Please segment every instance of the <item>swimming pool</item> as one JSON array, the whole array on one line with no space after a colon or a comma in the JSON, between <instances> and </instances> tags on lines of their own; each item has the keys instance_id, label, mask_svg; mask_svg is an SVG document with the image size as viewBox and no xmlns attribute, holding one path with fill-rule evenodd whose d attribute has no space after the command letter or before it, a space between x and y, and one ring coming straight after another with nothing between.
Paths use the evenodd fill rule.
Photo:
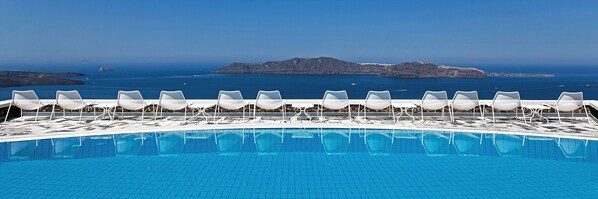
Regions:
<instances>
[{"instance_id":1,"label":"swimming pool","mask_svg":"<svg viewBox=\"0 0 598 199\"><path fill-rule=\"evenodd\" d=\"M256 129L238 129L198 130L63 138L0 143L0 198L29 198L136 197L265 198L380 198L403 197L471 197L475 196L504 197L514 196L525 197L598 197L598 141L557 138L535 137L516 135L407 130L322 128Z\"/></svg>"}]
</instances>

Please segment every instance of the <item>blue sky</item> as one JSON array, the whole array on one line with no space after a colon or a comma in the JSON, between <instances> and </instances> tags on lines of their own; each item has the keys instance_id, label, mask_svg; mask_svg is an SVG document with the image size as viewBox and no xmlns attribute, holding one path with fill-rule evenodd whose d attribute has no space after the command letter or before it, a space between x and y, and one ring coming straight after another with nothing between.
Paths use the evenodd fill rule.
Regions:
<instances>
[{"instance_id":1,"label":"blue sky","mask_svg":"<svg viewBox=\"0 0 598 199\"><path fill-rule=\"evenodd\" d=\"M0 64L94 63L141 62L206 62L261 61L299 57L331 56L347 60L363 62L383 62L426 61L444 63L493 64L563 64L598 65L598 1L527 1L513 0L489 1L469 0L455 1L437 0L399 1L313 1L309 0L259 1L59 1L0 1Z\"/></svg>"}]
</instances>

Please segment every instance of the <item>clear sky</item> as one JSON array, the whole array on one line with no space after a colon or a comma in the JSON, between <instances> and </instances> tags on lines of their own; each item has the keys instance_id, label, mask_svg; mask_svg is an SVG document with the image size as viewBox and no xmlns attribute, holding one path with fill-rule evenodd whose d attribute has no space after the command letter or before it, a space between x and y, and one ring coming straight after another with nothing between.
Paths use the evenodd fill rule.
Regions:
<instances>
[{"instance_id":1,"label":"clear sky","mask_svg":"<svg viewBox=\"0 0 598 199\"><path fill-rule=\"evenodd\" d=\"M0 64L152 62L205 62L260 61L298 57L330 56L352 61L374 62L426 61L444 63L527 64L571 63L585 65L598 65L598 1L509 0L491 1L472 0L346 1L277 0L269 1L119 1L26 1L0 1Z\"/></svg>"}]
</instances>

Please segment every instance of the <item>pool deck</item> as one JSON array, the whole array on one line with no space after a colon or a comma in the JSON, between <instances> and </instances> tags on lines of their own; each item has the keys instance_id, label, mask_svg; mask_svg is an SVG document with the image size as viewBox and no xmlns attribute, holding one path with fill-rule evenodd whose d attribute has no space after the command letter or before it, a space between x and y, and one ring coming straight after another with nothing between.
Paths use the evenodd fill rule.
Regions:
<instances>
[{"instance_id":1,"label":"pool deck","mask_svg":"<svg viewBox=\"0 0 598 199\"><path fill-rule=\"evenodd\" d=\"M500 134L513 134L531 136L568 138L590 140L598 140L598 125L595 120L589 122L584 118L566 119L560 124L552 116L550 122L534 121L527 123L514 119L501 119L494 123L488 117L488 112L484 121L478 118L464 117L457 117L455 123L439 118L423 122L418 118L414 121L407 117L403 117L395 123L391 118L370 119L366 120L359 116L350 121L347 117L333 116L324 121L315 120L298 120L294 119L284 122L279 118L261 117L255 119L249 118L243 121L240 116L228 116L215 121L202 119L189 121L183 121L181 116L169 116L155 120L146 117L145 122L141 122L139 117L112 120L106 119L93 120L93 117L84 117L83 122L79 122L77 117L58 118L48 121L48 116L40 117L38 122L33 121L33 116L25 116L13 119L5 123L0 123L0 142L70 137L107 135L133 133L147 133L173 131L188 131L199 130L251 128L317 128L394 129L424 131L461 132ZM319 102L321 100L287 100L287 104ZM546 100L523 101L524 104L531 104L554 103L554 101ZM598 110L598 101L585 101L586 105ZM216 100L196 100L196 103L210 103ZM352 100L351 104L358 104L363 100ZM419 100L400 100L400 102L416 102ZM104 102L110 100L95 100L95 102ZM489 100L481 100L481 103L488 103ZM292 117L297 112L286 114ZM153 116L153 111L149 115Z\"/></svg>"}]
</instances>

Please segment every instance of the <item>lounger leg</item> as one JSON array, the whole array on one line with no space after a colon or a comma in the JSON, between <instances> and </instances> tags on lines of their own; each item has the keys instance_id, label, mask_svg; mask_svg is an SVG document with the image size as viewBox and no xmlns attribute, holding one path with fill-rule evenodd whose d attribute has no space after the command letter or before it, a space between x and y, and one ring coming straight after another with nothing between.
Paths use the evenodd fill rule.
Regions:
<instances>
[{"instance_id":1,"label":"lounger leg","mask_svg":"<svg viewBox=\"0 0 598 199\"><path fill-rule=\"evenodd\" d=\"M142 107L141 123L143 124L144 122L144 115L145 111Z\"/></svg>"},{"instance_id":2,"label":"lounger leg","mask_svg":"<svg viewBox=\"0 0 598 199\"><path fill-rule=\"evenodd\" d=\"M557 108L557 115L559 123L560 125L562 121L561 120L560 112L559 112Z\"/></svg>"},{"instance_id":3,"label":"lounger leg","mask_svg":"<svg viewBox=\"0 0 598 199\"><path fill-rule=\"evenodd\" d=\"M492 113L493 123L496 123L495 114L494 108L492 108Z\"/></svg>"},{"instance_id":4,"label":"lounger leg","mask_svg":"<svg viewBox=\"0 0 598 199\"><path fill-rule=\"evenodd\" d=\"M320 119L321 120L323 118L322 109L321 105L318 105L317 115Z\"/></svg>"},{"instance_id":5,"label":"lounger leg","mask_svg":"<svg viewBox=\"0 0 598 199\"><path fill-rule=\"evenodd\" d=\"M8 109L7 110L4 122L6 122L8 118L10 111L10 110L12 106L12 101L9 105Z\"/></svg>"},{"instance_id":6,"label":"lounger leg","mask_svg":"<svg viewBox=\"0 0 598 199\"><path fill-rule=\"evenodd\" d=\"M441 110L441 115L443 120L447 119L446 118L445 115L444 106Z\"/></svg>"},{"instance_id":7,"label":"lounger leg","mask_svg":"<svg viewBox=\"0 0 598 199\"><path fill-rule=\"evenodd\" d=\"M395 121L396 123L396 118L394 110L394 107L390 106L389 107L391 110L391 114L393 115L391 115L394 123ZM393 133L394 135L394 130ZM394 137L393 138L394 140Z\"/></svg>"},{"instance_id":8,"label":"lounger leg","mask_svg":"<svg viewBox=\"0 0 598 199\"><path fill-rule=\"evenodd\" d=\"M324 120L323 111L323 107L320 105L318 105L318 108L319 118L321 121Z\"/></svg>"},{"instance_id":9,"label":"lounger leg","mask_svg":"<svg viewBox=\"0 0 598 199\"><path fill-rule=\"evenodd\" d=\"M523 121L525 122L526 118L525 113L525 111L522 106L521 108Z\"/></svg>"},{"instance_id":10,"label":"lounger leg","mask_svg":"<svg viewBox=\"0 0 598 199\"><path fill-rule=\"evenodd\" d=\"M484 108L483 110L481 105L478 105L480 112L481 118L484 122L485 121L484 116Z\"/></svg>"},{"instance_id":11,"label":"lounger leg","mask_svg":"<svg viewBox=\"0 0 598 199\"><path fill-rule=\"evenodd\" d=\"M242 116L243 121L245 121L245 107L243 107L242 112L243 115Z\"/></svg>"},{"instance_id":12,"label":"lounger leg","mask_svg":"<svg viewBox=\"0 0 598 199\"><path fill-rule=\"evenodd\" d=\"M591 119L589 115L586 107L584 106L583 105L586 116L587 120L588 118L588 123L591 123Z\"/></svg>"},{"instance_id":13,"label":"lounger leg","mask_svg":"<svg viewBox=\"0 0 598 199\"><path fill-rule=\"evenodd\" d=\"M425 121L424 116L424 112L422 111L424 111L423 107L420 107L421 119L423 124Z\"/></svg>"},{"instance_id":14,"label":"lounger leg","mask_svg":"<svg viewBox=\"0 0 598 199\"><path fill-rule=\"evenodd\" d=\"M283 105L282 108L282 120L284 124L286 122L285 118L286 108L285 110L285 105Z\"/></svg>"},{"instance_id":15,"label":"lounger leg","mask_svg":"<svg viewBox=\"0 0 598 199\"><path fill-rule=\"evenodd\" d=\"M184 111L184 121L187 121L187 108L185 108Z\"/></svg>"},{"instance_id":16,"label":"lounger leg","mask_svg":"<svg viewBox=\"0 0 598 199\"><path fill-rule=\"evenodd\" d=\"M351 113L351 105L348 105L348 110L349 108L348 112L349 122L353 121L352 120Z\"/></svg>"},{"instance_id":17,"label":"lounger leg","mask_svg":"<svg viewBox=\"0 0 598 199\"><path fill-rule=\"evenodd\" d=\"M113 113L111 118L110 119L111 122L115 119L116 115L116 111L117 107L115 105L113 112L112 110Z\"/></svg>"},{"instance_id":18,"label":"lounger leg","mask_svg":"<svg viewBox=\"0 0 598 199\"><path fill-rule=\"evenodd\" d=\"M55 111L55 104L52 105L52 110L50 116L49 121L51 121Z\"/></svg>"},{"instance_id":19,"label":"lounger leg","mask_svg":"<svg viewBox=\"0 0 598 199\"><path fill-rule=\"evenodd\" d=\"M215 123L216 119L216 118L218 107L216 107L218 106L214 107L214 111L213 120Z\"/></svg>"},{"instance_id":20,"label":"lounger leg","mask_svg":"<svg viewBox=\"0 0 598 199\"><path fill-rule=\"evenodd\" d=\"M83 108L81 108L80 111L80 115L79 122L83 121L82 120L82 116Z\"/></svg>"},{"instance_id":21,"label":"lounger leg","mask_svg":"<svg viewBox=\"0 0 598 199\"><path fill-rule=\"evenodd\" d=\"M317 105L316 117L319 117L320 111L320 105ZM295 108L295 110L296 110L296 109ZM301 110L301 109L300 108L300 110Z\"/></svg>"},{"instance_id":22,"label":"lounger leg","mask_svg":"<svg viewBox=\"0 0 598 199\"><path fill-rule=\"evenodd\" d=\"M35 120L33 121L37 122L38 117L39 113L39 109L40 109L39 107L36 111Z\"/></svg>"},{"instance_id":23,"label":"lounger leg","mask_svg":"<svg viewBox=\"0 0 598 199\"><path fill-rule=\"evenodd\" d=\"M283 105L283 121L286 122L286 105Z\"/></svg>"},{"instance_id":24,"label":"lounger leg","mask_svg":"<svg viewBox=\"0 0 598 199\"><path fill-rule=\"evenodd\" d=\"M156 107L154 110L154 121L158 120L158 110Z\"/></svg>"},{"instance_id":25,"label":"lounger leg","mask_svg":"<svg viewBox=\"0 0 598 199\"><path fill-rule=\"evenodd\" d=\"M455 122L453 108L451 107L449 107L449 115L451 119L452 124L453 123ZM475 114L475 107L474 109L474 116Z\"/></svg>"}]
</instances>

